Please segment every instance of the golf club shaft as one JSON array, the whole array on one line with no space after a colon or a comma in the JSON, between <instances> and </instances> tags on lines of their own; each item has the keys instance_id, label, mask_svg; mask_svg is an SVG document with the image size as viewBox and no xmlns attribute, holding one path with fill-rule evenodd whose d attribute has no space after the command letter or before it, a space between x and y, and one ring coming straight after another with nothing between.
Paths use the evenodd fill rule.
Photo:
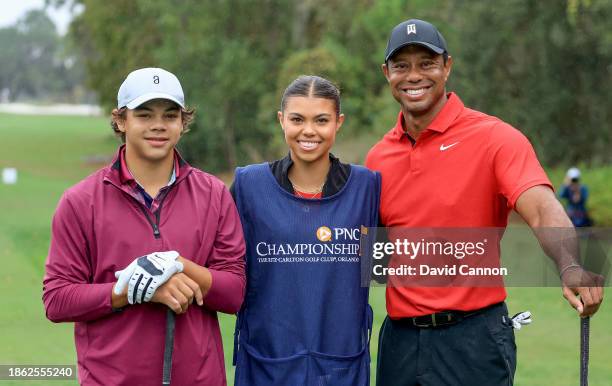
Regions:
<instances>
[{"instance_id":1,"label":"golf club shaft","mask_svg":"<svg viewBox=\"0 0 612 386\"><path fill-rule=\"evenodd\" d=\"M581 386L588 386L588 373L589 351L590 322L590 317L586 317L581 319L581 337L580 348L581 352L580 383Z\"/></svg>"},{"instance_id":2,"label":"golf club shaft","mask_svg":"<svg viewBox=\"0 0 612 386\"><path fill-rule=\"evenodd\" d=\"M170 385L171 380L172 360L174 340L175 320L175 316L173 311L169 308L167 309L166 324L166 328L165 343L163 361L163 372L162 385Z\"/></svg>"}]
</instances>

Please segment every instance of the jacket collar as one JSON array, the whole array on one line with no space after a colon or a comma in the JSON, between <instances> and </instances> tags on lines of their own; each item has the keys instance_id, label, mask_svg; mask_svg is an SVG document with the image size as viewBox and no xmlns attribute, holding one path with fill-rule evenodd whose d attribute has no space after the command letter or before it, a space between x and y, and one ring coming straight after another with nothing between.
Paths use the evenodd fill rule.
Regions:
<instances>
[{"instance_id":1,"label":"jacket collar","mask_svg":"<svg viewBox=\"0 0 612 386\"><path fill-rule=\"evenodd\" d=\"M348 179L350 172L350 165L341 163L340 160L331 153L329 153L330 164L330 168L323 187L322 194L323 197L328 197L340 191ZM269 163L272 173L279 184L283 189L290 193L294 194L294 189L292 184L288 177L288 173L290 168L293 164L290 151L287 156L281 159Z\"/></svg>"},{"instance_id":2,"label":"jacket collar","mask_svg":"<svg viewBox=\"0 0 612 386\"><path fill-rule=\"evenodd\" d=\"M106 173L105 172L104 180L112 183L118 186L122 186L127 185L133 187L137 184L127 167L125 161L125 143L119 147L116 153L111 164L110 164ZM183 180L191 172L192 168L181 156L179 152L174 148L174 170L176 179L174 183L177 183Z\"/></svg>"}]
</instances>

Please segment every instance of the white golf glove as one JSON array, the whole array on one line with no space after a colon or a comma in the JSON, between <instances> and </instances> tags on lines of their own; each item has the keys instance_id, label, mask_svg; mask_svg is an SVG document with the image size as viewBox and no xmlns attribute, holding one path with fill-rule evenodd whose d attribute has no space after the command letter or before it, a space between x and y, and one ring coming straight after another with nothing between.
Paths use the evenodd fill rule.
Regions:
<instances>
[{"instance_id":1,"label":"white golf glove","mask_svg":"<svg viewBox=\"0 0 612 386\"><path fill-rule=\"evenodd\" d=\"M172 276L176 273L183 271L183 263L176 261L179 255L177 251L166 251L164 252L156 252L137 258L124 269L119 271L115 272L115 276L118 280L114 288L114 293L118 295L124 291L127 285L128 289L127 295L129 304L141 303L150 301L157 288L166 282Z\"/></svg>"},{"instance_id":2,"label":"white golf glove","mask_svg":"<svg viewBox=\"0 0 612 386\"><path fill-rule=\"evenodd\" d=\"M514 329L519 330L521 329L523 325L527 325L531 323L532 322L531 315L530 311L526 311L524 312L518 313L513 316L510 320Z\"/></svg>"}]
</instances>

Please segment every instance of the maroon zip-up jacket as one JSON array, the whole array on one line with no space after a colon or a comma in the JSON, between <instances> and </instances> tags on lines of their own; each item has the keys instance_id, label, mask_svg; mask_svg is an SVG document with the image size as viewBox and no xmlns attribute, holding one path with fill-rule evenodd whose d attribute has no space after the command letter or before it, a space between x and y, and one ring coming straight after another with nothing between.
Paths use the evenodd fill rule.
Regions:
<instances>
[{"instance_id":1,"label":"maroon zip-up jacket","mask_svg":"<svg viewBox=\"0 0 612 386\"><path fill-rule=\"evenodd\" d=\"M216 312L237 313L243 300L245 287L244 258L245 250L242 229L234 203L224 184L216 178L190 166L176 153L175 171L176 181L157 195L150 209L145 206L130 174L122 169L123 146L118 152L112 164L98 171L64 192L52 221L52 236L43 285L43 299L47 317L54 322L75 322L75 338L78 361L79 384L88 385L153 385L161 383L165 330L166 305L154 303L131 305L121 310L113 310L111 306L111 291L115 281L114 272L124 268L137 257L156 251L176 250L182 256L208 268L212 276L212 285L205 298L203 307L193 303L185 314L177 315L171 383L178 385L226 385L222 343Z\"/></svg>"}]
</instances>

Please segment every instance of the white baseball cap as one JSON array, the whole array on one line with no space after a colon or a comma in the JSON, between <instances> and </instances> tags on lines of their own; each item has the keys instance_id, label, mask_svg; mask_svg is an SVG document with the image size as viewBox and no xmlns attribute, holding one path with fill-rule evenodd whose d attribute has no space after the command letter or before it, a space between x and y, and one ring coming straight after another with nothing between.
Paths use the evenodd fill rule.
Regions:
<instances>
[{"instance_id":1,"label":"white baseball cap","mask_svg":"<svg viewBox=\"0 0 612 386\"><path fill-rule=\"evenodd\" d=\"M567 172L567 178L571 179L575 179L580 178L580 176L581 174L579 169L575 167L571 167Z\"/></svg>"},{"instance_id":2,"label":"white baseball cap","mask_svg":"<svg viewBox=\"0 0 612 386\"><path fill-rule=\"evenodd\" d=\"M129 74L120 86L117 97L117 108L127 107L129 109L133 109L148 101L155 99L165 99L170 100L178 104L181 108L185 108L184 93L181 85L177 77L173 74L161 68L144 68L133 71Z\"/></svg>"}]
</instances>

